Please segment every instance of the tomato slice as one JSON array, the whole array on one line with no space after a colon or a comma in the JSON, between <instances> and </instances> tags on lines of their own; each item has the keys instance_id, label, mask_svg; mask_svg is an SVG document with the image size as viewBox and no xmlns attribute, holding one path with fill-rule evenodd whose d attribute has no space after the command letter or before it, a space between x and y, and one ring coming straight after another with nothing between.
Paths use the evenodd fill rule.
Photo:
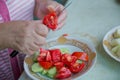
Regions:
<instances>
[{"instance_id":1,"label":"tomato slice","mask_svg":"<svg viewBox=\"0 0 120 80\"><path fill-rule=\"evenodd\" d=\"M42 48L40 48L40 53L37 59L39 61L51 61L51 59L52 61L51 56L49 51Z\"/></svg>"},{"instance_id":2,"label":"tomato slice","mask_svg":"<svg viewBox=\"0 0 120 80\"><path fill-rule=\"evenodd\" d=\"M46 26L53 30L55 30L57 27L58 22L58 18L56 13L57 12L53 11L51 12L47 15L45 16L43 20L43 24L48 25Z\"/></svg>"},{"instance_id":3,"label":"tomato slice","mask_svg":"<svg viewBox=\"0 0 120 80\"><path fill-rule=\"evenodd\" d=\"M60 49L52 49L54 50L49 50L51 54L52 60L54 62L59 62L61 59L61 53Z\"/></svg>"},{"instance_id":4,"label":"tomato slice","mask_svg":"<svg viewBox=\"0 0 120 80\"><path fill-rule=\"evenodd\" d=\"M48 69L52 67L52 62L43 61L39 61L39 63L44 69Z\"/></svg>"},{"instance_id":5,"label":"tomato slice","mask_svg":"<svg viewBox=\"0 0 120 80\"><path fill-rule=\"evenodd\" d=\"M71 72L68 68L64 67L62 67L58 72L56 76L57 79L62 79L67 78L71 76Z\"/></svg>"},{"instance_id":6,"label":"tomato slice","mask_svg":"<svg viewBox=\"0 0 120 80\"><path fill-rule=\"evenodd\" d=\"M76 62L77 58L76 56L72 56L69 54L63 54L62 57L62 61L65 65L70 66Z\"/></svg>"},{"instance_id":7,"label":"tomato slice","mask_svg":"<svg viewBox=\"0 0 120 80\"><path fill-rule=\"evenodd\" d=\"M88 54L84 52L74 52L73 51L72 56L75 56L79 59L84 61L88 61L89 57L88 59Z\"/></svg>"},{"instance_id":8,"label":"tomato slice","mask_svg":"<svg viewBox=\"0 0 120 80\"><path fill-rule=\"evenodd\" d=\"M72 73L78 73L79 72L84 68L85 64L85 63L80 64L78 63L74 63L74 64L69 67L71 68L69 68Z\"/></svg>"},{"instance_id":9,"label":"tomato slice","mask_svg":"<svg viewBox=\"0 0 120 80\"><path fill-rule=\"evenodd\" d=\"M53 64L56 66L57 70L59 70L64 66L63 62L57 62Z\"/></svg>"}]
</instances>

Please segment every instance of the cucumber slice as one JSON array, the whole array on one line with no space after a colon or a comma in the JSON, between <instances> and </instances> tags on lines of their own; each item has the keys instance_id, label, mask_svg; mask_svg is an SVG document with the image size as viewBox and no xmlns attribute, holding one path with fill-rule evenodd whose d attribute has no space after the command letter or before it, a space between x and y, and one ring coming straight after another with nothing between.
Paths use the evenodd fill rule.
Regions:
<instances>
[{"instance_id":1,"label":"cucumber slice","mask_svg":"<svg viewBox=\"0 0 120 80\"><path fill-rule=\"evenodd\" d=\"M116 38L118 39L114 39L111 41L111 45L114 46L120 45L120 38Z\"/></svg>"},{"instance_id":2,"label":"cucumber slice","mask_svg":"<svg viewBox=\"0 0 120 80\"><path fill-rule=\"evenodd\" d=\"M42 73L43 75L47 74L48 70L43 70Z\"/></svg>"},{"instance_id":3,"label":"cucumber slice","mask_svg":"<svg viewBox=\"0 0 120 80\"><path fill-rule=\"evenodd\" d=\"M76 60L78 61L76 62L81 64L83 61L79 60Z\"/></svg>"},{"instance_id":4,"label":"cucumber slice","mask_svg":"<svg viewBox=\"0 0 120 80\"><path fill-rule=\"evenodd\" d=\"M117 52L116 53L119 58L120 58L120 47L119 47Z\"/></svg>"},{"instance_id":5,"label":"cucumber slice","mask_svg":"<svg viewBox=\"0 0 120 80\"><path fill-rule=\"evenodd\" d=\"M114 38L120 38L120 29L117 29L113 35L114 35Z\"/></svg>"},{"instance_id":6,"label":"cucumber slice","mask_svg":"<svg viewBox=\"0 0 120 80\"><path fill-rule=\"evenodd\" d=\"M38 64L40 63L34 63L31 68L32 71L35 72L42 72L43 70L43 68Z\"/></svg>"},{"instance_id":7,"label":"cucumber slice","mask_svg":"<svg viewBox=\"0 0 120 80\"><path fill-rule=\"evenodd\" d=\"M117 49L120 48L120 45L113 47L111 51L114 53L115 53L119 50Z\"/></svg>"},{"instance_id":8,"label":"cucumber slice","mask_svg":"<svg viewBox=\"0 0 120 80\"><path fill-rule=\"evenodd\" d=\"M70 51L66 48L61 48L60 50L62 54L66 53L70 53Z\"/></svg>"},{"instance_id":9,"label":"cucumber slice","mask_svg":"<svg viewBox=\"0 0 120 80\"><path fill-rule=\"evenodd\" d=\"M36 62L37 62L37 58L39 54L39 51L34 53L33 61Z\"/></svg>"},{"instance_id":10,"label":"cucumber slice","mask_svg":"<svg viewBox=\"0 0 120 80\"><path fill-rule=\"evenodd\" d=\"M55 75L47 74L48 77L53 78L54 78Z\"/></svg>"},{"instance_id":11,"label":"cucumber slice","mask_svg":"<svg viewBox=\"0 0 120 80\"><path fill-rule=\"evenodd\" d=\"M57 72L56 67L53 67L48 70L48 74L46 74L50 77L51 76L55 76L56 72Z\"/></svg>"}]
</instances>

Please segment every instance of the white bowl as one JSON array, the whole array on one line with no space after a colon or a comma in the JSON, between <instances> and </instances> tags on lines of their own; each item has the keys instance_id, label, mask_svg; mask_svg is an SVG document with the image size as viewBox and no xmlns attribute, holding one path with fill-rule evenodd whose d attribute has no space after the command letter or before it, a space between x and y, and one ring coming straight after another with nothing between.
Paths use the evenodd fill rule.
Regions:
<instances>
[{"instance_id":1,"label":"white bowl","mask_svg":"<svg viewBox=\"0 0 120 80\"><path fill-rule=\"evenodd\" d=\"M103 40L103 47L107 54L117 61L120 62L120 58L118 58L118 57L114 55L115 54L111 52L111 51L105 43L105 41L108 41L108 43L111 39L111 37L116 30L119 29L120 29L120 26L116 26L118 27L115 27L109 31L107 33L104 37Z\"/></svg>"},{"instance_id":2,"label":"white bowl","mask_svg":"<svg viewBox=\"0 0 120 80\"><path fill-rule=\"evenodd\" d=\"M89 60L87 65L81 72L74 75L72 75L72 77L66 79L66 80L71 79L71 80L78 79L79 78L90 70L94 65L96 61L96 51L93 45L93 44L90 43L90 42L83 39L72 37L67 37L64 39L68 39L64 42L66 43L62 43L58 42L58 38L59 38L58 36L57 38L51 39L47 41L47 45L46 45L43 47L48 49L55 48L66 48L66 47L71 51L69 52L79 51L83 51L87 52L89 56ZM26 73L31 79L36 80L51 80L51 79L42 75L38 75L34 73L32 73L29 67L28 62L27 64L25 60L24 62L24 68ZM83 45L85 47L83 50ZM28 57L30 56L25 56L27 57L25 59Z\"/></svg>"}]
</instances>

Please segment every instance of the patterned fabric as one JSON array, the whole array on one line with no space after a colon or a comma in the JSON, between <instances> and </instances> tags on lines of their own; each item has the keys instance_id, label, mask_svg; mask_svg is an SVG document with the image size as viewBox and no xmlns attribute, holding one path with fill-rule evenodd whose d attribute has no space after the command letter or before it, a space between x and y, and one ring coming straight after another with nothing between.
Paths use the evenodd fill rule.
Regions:
<instances>
[{"instance_id":1,"label":"patterned fabric","mask_svg":"<svg viewBox=\"0 0 120 80\"><path fill-rule=\"evenodd\" d=\"M34 0L0 0L0 23L9 21L24 20L32 20L33 18L33 16L34 2L35 4ZM18 54L17 57L15 57L11 59L9 55L12 51L11 49L7 49L0 51L0 80L18 80L19 77L23 70L23 62L25 55L21 54Z\"/></svg>"}]
</instances>

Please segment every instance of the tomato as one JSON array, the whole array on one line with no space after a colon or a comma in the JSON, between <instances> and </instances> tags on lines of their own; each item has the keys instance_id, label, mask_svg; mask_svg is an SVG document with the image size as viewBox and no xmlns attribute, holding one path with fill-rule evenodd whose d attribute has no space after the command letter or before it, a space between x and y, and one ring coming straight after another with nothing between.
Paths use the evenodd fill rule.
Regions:
<instances>
[{"instance_id":1,"label":"tomato","mask_svg":"<svg viewBox=\"0 0 120 80\"><path fill-rule=\"evenodd\" d=\"M51 12L47 15L45 16L43 20L43 24L48 25L46 26L53 30L55 30L57 27L58 22L57 24L58 20L58 18L56 13L57 12L53 11Z\"/></svg>"},{"instance_id":2,"label":"tomato","mask_svg":"<svg viewBox=\"0 0 120 80\"><path fill-rule=\"evenodd\" d=\"M51 56L49 51L42 48L40 48L40 53L37 59L39 61L51 61Z\"/></svg>"},{"instance_id":3,"label":"tomato","mask_svg":"<svg viewBox=\"0 0 120 80\"><path fill-rule=\"evenodd\" d=\"M47 52L46 59L46 61L52 61L52 59L50 53L51 52Z\"/></svg>"},{"instance_id":4,"label":"tomato","mask_svg":"<svg viewBox=\"0 0 120 80\"><path fill-rule=\"evenodd\" d=\"M67 78L71 76L71 72L68 68L64 67L62 67L58 72L56 76L57 79L62 79Z\"/></svg>"},{"instance_id":5,"label":"tomato","mask_svg":"<svg viewBox=\"0 0 120 80\"><path fill-rule=\"evenodd\" d=\"M54 50L50 50L51 55L53 63L54 62L59 62L61 59L61 53L60 49L52 49Z\"/></svg>"},{"instance_id":6,"label":"tomato","mask_svg":"<svg viewBox=\"0 0 120 80\"><path fill-rule=\"evenodd\" d=\"M74 63L76 62L77 58L76 56L72 56L69 54L63 54L62 57L62 61L65 65L69 66Z\"/></svg>"},{"instance_id":7,"label":"tomato","mask_svg":"<svg viewBox=\"0 0 120 80\"><path fill-rule=\"evenodd\" d=\"M52 67L52 62L43 61L39 61L39 63L44 69L48 69Z\"/></svg>"},{"instance_id":8,"label":"tomato","mask_svg":"<svg viewBox=\"0 0 120 80\"><path fill-rule=\"evenodd\" d=\"M64 66L63 62L57 62L53 64L56 66L57 70L59 70Z\"/></svg>"},{"instance_id":9,"label":"tomato","mask_svg":"<svg viewBox=\"0 0 120 80\"><path fill-rule=\"evenodd\" d=\"M69 68L72 73L78 73L79 72L84 68L85 64L84 63L80 64L79 63L75 63L71 65L70 68Z\"/></svg>"},{"instance_id":10,"label":"tomato","mask_svg":"<svg viewBox=\"0 0 120 80\"><path fill-rule=\"evenodd\" d=\"M72 56L75 56L79 59L84 61L88 61L88 54L84 52L74 52L73 51Z\"/></svg>"}]
</instances>

